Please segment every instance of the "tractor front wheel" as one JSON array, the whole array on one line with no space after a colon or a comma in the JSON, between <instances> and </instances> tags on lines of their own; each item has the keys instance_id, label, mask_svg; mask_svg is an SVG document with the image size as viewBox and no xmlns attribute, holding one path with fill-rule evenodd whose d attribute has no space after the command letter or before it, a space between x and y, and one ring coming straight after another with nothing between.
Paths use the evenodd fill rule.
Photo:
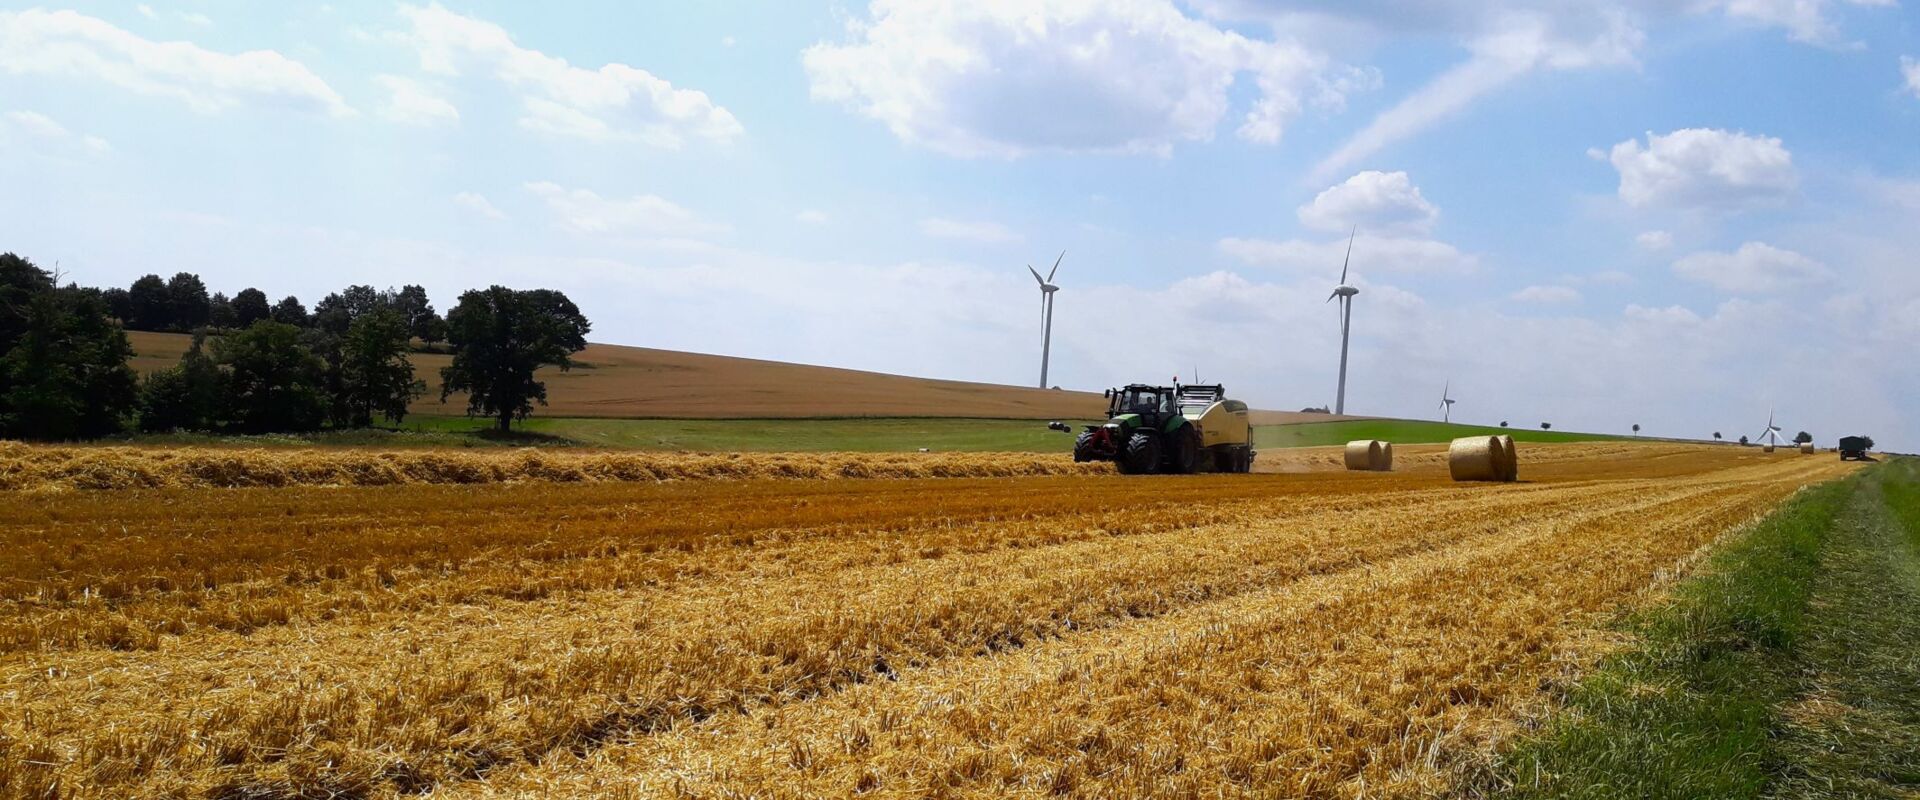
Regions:
<instances>
[{"instance_id":1,"label":"tractor front wheel","mask_svg":"<svg viewBox=\"0 0 1920 800\"><path fill-rule=\"evenodd\" d=\"M1149 432L1141 431L1133 434L1128 440L1119 463L1120 470L1125 474L1152 474L1158 467L1160 460L1160 443L1157 437Z\"/></svg>"},{"instance_id":2,"label":"tractor front wheel","mask_svg":"<svg viewBox=\"0 0 1920 800\"><path fill-rule=\"evenodd\" d=\"M1093 431L1085 431L1077 436L1073 452L1075 463L1082 463L1097 460L1093 450L1093 442L1095 435Z\"/></svg>"}]
</instances>

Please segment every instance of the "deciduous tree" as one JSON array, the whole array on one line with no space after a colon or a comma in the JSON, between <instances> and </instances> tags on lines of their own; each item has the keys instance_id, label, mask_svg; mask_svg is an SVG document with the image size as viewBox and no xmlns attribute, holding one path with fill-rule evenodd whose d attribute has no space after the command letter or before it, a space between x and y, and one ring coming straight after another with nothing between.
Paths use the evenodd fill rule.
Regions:
<instances>
[{"instance_id":1,"label":"deciduous tree","mask_svg":"<svg viewBox=\"0 0 1920 800\"><path fill-rule=\"evenodd\" d=\"M535 402L546 405L546 384L534 378L536 370L549 364L570 370L572 354L584 349L591 324L562 292L550 290L516 290L495 286L464 293L447 317L449 342L455 347L452 365L442 369L442 401L456 392L468 393L468 415L494 418L500 431L509 431L512 421L530 416Z\"/></svg>"}]
</instances>

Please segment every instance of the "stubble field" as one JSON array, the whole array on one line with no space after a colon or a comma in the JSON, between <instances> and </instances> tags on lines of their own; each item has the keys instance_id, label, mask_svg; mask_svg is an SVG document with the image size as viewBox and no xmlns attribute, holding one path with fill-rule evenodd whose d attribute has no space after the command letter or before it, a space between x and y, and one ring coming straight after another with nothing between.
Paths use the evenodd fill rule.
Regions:
<instances>
[{"instance_id":1,"label":"stubble field","mask_svg":"<svg viewBox=\"0 0 1920 800\"><path fill-rule=\"evenodd\" d=\"M1132 478L1103 474L868 479L675 475L605 479L507 475L494 483L209 488L189 481L133 490L50 484L0 493L0 754L0 797L381 797L432 790L435 796L1120 796L1423 795L1447 789L1543 707L1547 687L1594 655L1596 623L1664 586L1709 546L1797 490L1854 469L1835 460L1737 448L1608 443L1524 448L1521 485L1453 485L1434 448L1406 448L1398 473L1337 473L1331 450L1262 455L1265 475Z\"/></svg>"}]
</instances>

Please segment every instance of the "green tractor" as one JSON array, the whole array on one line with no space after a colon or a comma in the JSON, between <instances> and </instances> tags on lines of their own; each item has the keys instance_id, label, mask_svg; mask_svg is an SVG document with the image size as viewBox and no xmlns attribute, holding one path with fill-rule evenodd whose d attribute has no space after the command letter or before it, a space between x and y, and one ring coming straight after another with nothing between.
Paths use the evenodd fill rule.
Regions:
<instances>
[{"instance_id":1,"label":"green tractor","mask_svg":"<svg viewBox=\"0 0 1920 800\"><path fill-rule=\"evenodd\" d=\"M1075 462L1114 461L1124 474L1218 472L1249 473L1255 456L1246 403L1225 398L1222 385L1177 385L1170 387L1135 384L1105 392L1109 401L1108 422L1089 426L1077 437L1074 449Z\"/></svg>"}]
</instances>

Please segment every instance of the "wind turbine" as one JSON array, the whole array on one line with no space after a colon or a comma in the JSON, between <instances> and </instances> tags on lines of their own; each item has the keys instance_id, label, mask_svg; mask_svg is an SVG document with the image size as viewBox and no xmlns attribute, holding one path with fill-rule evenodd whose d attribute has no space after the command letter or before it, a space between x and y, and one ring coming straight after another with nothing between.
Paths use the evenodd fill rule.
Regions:
<instances>
[{"instance_id":1,"label":"wind turbine","mask_svg":"<svg viewBox=\"0 0 1920 800\"><path fill-rule=\"evenodd\" d=\"M1770 407L1769 413L1769 417L1766 428L1760 436L1755 438L1756 443L1762 439L1768 439L1771 444L1777 446L1780 438L1779 434L1780 428L1774 424L1774 409Z\"/></svg>"},{"instance_id":2,"label":"wind turbine","mask_svg":"<svg viewBox=\"0 0 1920 800\"><path fill-rule=\"evenodd\" d=\"M1064 254L1064 249L1044 279L1029 263L1028 268L1037 282L1042 293L1043 348L1039 387L1045 389L1048 385L1047 379L1049 362L1051 325L1053 313L1053 297L1060 287L1052 282Z\"/></svg>"},{"instance_id":3,"label":"wind turbine","mask_svg":"<svg viewBox=\"0 0 1920 800\"><path fill-rule=\"evenodd\" d=\"M1341 349L1337 397L1334 413L1337 415L1344 414L1344 405L1352 299L1360 291L1347 283L1347 277L1353 241L1358 232L1356 225L1350 236L1339 285L1335 287L1326 302L1332 302L1336 297L1340 299L1342 341Z\"/></svg>"},{"instance_id":4,"label":"wind turbine","mask_svg":"<svg viewBox=\"0 0 1920 800\"><path fill-rule=\"evenodd\" d=\"M1450 414L1451 406L1457 401L1450 398L1450 379L1443 387L1443 396L1440 407L1443 409L1443 423L1450 422Z\"/></svg>"}]
</instances>

